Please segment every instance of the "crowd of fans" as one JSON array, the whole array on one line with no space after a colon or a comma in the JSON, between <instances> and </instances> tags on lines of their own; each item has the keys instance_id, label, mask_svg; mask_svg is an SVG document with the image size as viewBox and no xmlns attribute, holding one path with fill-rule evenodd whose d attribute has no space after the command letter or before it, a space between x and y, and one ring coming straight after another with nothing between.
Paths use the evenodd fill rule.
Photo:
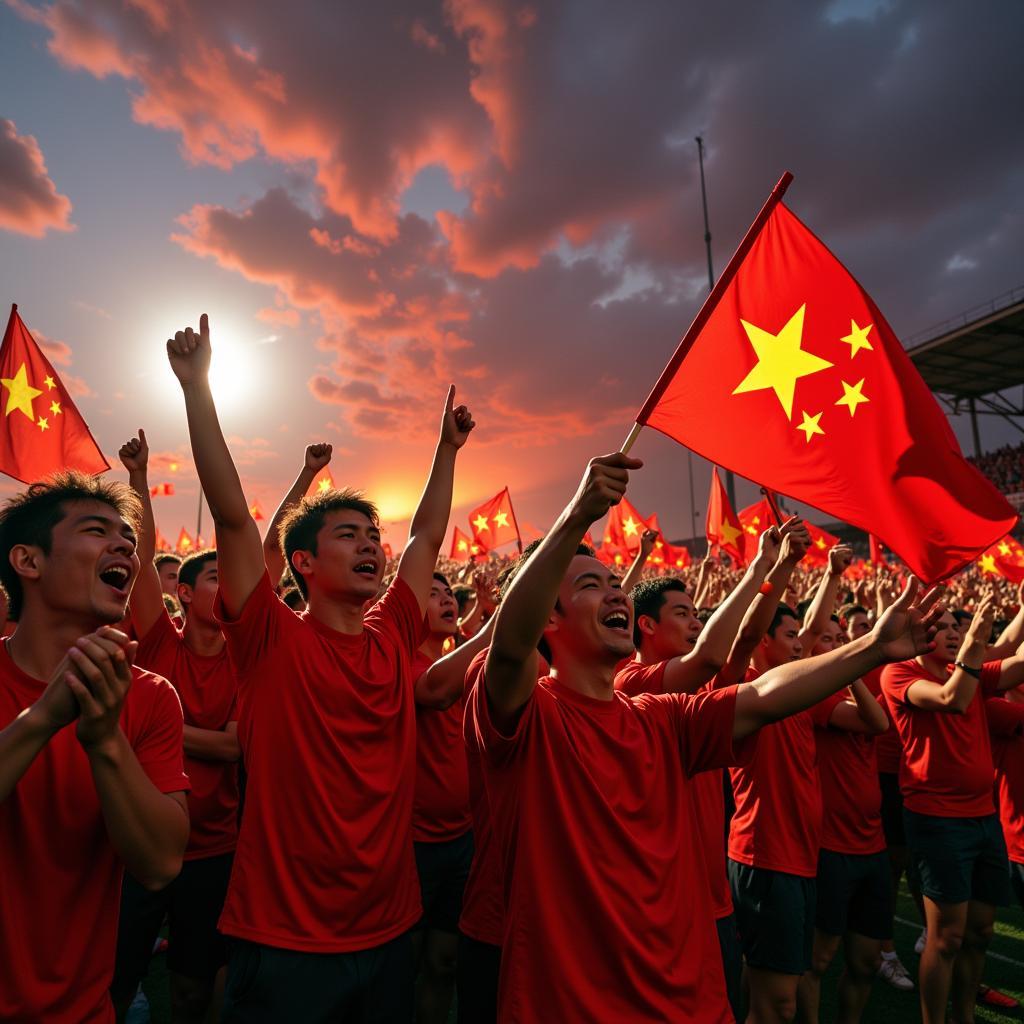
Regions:
<instances>
[{"instance_id":1,"label":"crowd of fans","mask_svg":"<svg viewBox=\"0 0 1024 1024\"><path fill-rule=\"evenodd\" d=\"M974 464L984 475L990 479L1002 493L1011 494L1024 490L1024 442L1016 445L1007 445L977 457L969 457L968 461Z\"/></svg>"}]
</instances>

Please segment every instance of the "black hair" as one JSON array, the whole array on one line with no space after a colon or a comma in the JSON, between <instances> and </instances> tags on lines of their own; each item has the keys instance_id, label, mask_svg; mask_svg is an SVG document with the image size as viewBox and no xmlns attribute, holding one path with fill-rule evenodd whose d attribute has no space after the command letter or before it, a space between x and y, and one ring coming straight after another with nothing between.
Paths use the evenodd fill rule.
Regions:
<instances>
[{"instance_id":1,"label":"black hair","mask_svg":"<svg viewBox=\"0 0 1024 1024\"><path fill-rule=\"evenodd\" d=\"M839 610L839 615L840 623L844 628L848 627L850 619L853 615L862 613L868 616L868 610L864 606L854 603L850 603L842 606Z\"/></svg>"},{"instance_id":2,"label":"black hair","mask_svg":"<svg viewBox=\"0 0 1024 1024\"><path fill-rule=\"evenodd\" d=\"M153 562L154 566L158 569L163 565L167 563L172 562L178 565L182 564L182 558L177 554L170 552L162 552L155 555Z\"/></svg>"},{"instance_id":3,"label":"black hair","mask_svg":"<svg viewBox=\"0 0 1024 1024\"><path fill-rule=\"evenodd\" d=\"M178 580L178 584L194 587L199 575L207 564L217 560L217 553L215 549L207 549L190 554L181 561Z\"/></svg>"},{"instance_id":4,"label":"black hair","mask_svg":"<svg viewBox=\"0 0 1024 1024\"><path fill-rule=\"evenodd\" d=\"M795 609L784 603L780 603L775 612L767 631L767 635L773 636L784 618L788 616L794 618L799 625L800 620Z\"/></svg>"},{"instance_id":5,"label":"black hair","mask_svg":"<svg viewBox=\"0 0 1024 1024\"><path fill-rule=\"evenodd\" d=\"M639 618L644 614L658 622L661 609L665 602L667 593L674 592L688 593L686 585L681 578L669 576L642 579L629 592L634 608L633 642L636 647L640 647L642 636L638 623Z\"/></svg>"}]
</instances>

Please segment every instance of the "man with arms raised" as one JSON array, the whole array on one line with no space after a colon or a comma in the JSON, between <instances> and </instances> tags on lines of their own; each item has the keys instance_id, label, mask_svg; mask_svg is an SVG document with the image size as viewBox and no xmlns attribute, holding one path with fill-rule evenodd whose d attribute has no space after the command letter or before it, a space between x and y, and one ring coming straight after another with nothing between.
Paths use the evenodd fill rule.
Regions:
<instances>
[{"instance_id":1,"label":"man with arms raised","mask_svg":"<svg viewBox=\"0 0 1024 1024\"><path fill-rule=\"evenodd\" d=\"M108 991L114 966L117 914L123 867L148 889L162 889L179 873L189 829L182 758L182 712L171 685L133 666L136 645L112 626L123 619L131 586L139 570L135 538L139 504L124 486L66 472L15 497L0 512L0 577L19 625L0 651L0 947L0 1020L113 1024L114 1012Z\"/></svg>"},{"instance_id":2,"label":"man with arms raised","mask_svg":"<svg viewBox=\"0 0 1024 1024\"><path fill-rule=\"evenodd\" d=\"M481 749L495 828L506 852L506 911L499 992L500 1021L731 1021L700 840L693 826L694 810L689 775L734 761L734 745L764 725L814 704L878 663L926 648L931 613L909 609L916 585L911 585L869 637L824 657L775 669L752 683L691 697L671 693L628 698L613 689L616 666L633 652L631 606L608 567L578 550L588 528L625 494L629 471L642 464L618 452L592 461L575 496L533 556L523 564L498 609L483 679L472 692L467 713ZM537 682L538 656L550 656L551 676Z\"/></svg>"},{"instance_id":3,"label":"man with arms raised","mask_svg":"<svg viewBox=\"0 0 1024 1024\"><path fill-rule=\"evenodd\" d=\"M280 534L287 562L309 606L301 617L279 602L265 568L263 547L222 434L209 386L210 334L205 314L196 333L187 328L167 343L168 356L183 389L195 464L216 525L220 592L217 607L239 683L239 732L248 778L246 805L221 928L232 939L223 1019L227 1022L407 1021L412 1017L414 962L410 930L422 914L411 832L415 766L414 654L423 639L423 617L450 510L455 457L474 425L467 408L453 406L454 388L449 389L433 464L394 582L375 604L385 563L375 506L355 491L331 491L301 500L284 518Z\"/></svg>"}]
</instances>

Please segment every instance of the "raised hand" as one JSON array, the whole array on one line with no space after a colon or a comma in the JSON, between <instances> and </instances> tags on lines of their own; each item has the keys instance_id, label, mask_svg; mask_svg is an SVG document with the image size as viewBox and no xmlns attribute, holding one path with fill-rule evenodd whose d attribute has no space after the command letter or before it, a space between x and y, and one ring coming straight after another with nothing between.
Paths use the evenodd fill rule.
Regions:
<instances>
[{"instance_id":1,"label":"raised hand","mask_svg":"<svg viewBox=\"0 0 1024 1024\"><path fill-rule=\"evenodd\" d=\"M658 531L648 529L643 531L640 541L640 551L644 558L648 557L654 549L658 536Z\"/></svg>"},{"instance_id":2,"label":"raised hand","mask_svg":"<svg viewBox=\"0 0 1024 1024\"><path fill-rule=\"evenodd\" d=\"M130 473L137 472L146 472L148 465L149 450L144 431L140 428L138 432L138 437L129 440L119 448L119 457L126 470Z\"/></svg>"},{"instance_id":3,"label":"raised hand","mask_svg":"<svg viewBox=\"0 0 1024 1024\"><path fill-rule=\"evenodd\" d=\"M840 544L830 549L829 554L829 571L832 575L837 576L842 575L845 570L851 565L853 557L853 551L848 545Z\"/></svg>"},{"instance_id":4,"label":"raised hand","mask_svg":"<svg viewBox=\"0 0 1024 1024\"><path fill-rule=\"evenodd\" d=\"M798 516L793 516L781 525L779 530L782 535L782 540L779 558L785 561L799 562L804 556L812 543L810 534L803 520Z\"/></svg>"},{"instance_id":5,"label":"raised hand","mask_svg":"<svg viewBox=\"0 0 1024 1024\"><path fill-rule=\"evenodd\" d=\"M619 452L591 459L571 505L572 510L589 525L606 514L611 506L618 504L626 491L630 470L642 468L643 462Z\"/></svg>"},{"instance_id":6,"label":"raised hand","mask_svg":"<svg viewBox=\"0 0 1024 1024\"><path fill-rule=\"evenodd\" d=\"M933 643L938 623L945 609L939 601L942 588L932 587L919 601L915 601L920 589L920 581L911 576L902 592L896 599L880 616L872 631L872 638L879 647L885 661L892 662L906 660L928 652L934 648Z\"/></svg>"},{"instance_id":7,"label":"raised hand","mask_svg":"<svg viewBox=\"0 0 1024 1024\"><path fill-rule=\"evenodd\" d=\"M201 317L198 334L190 327L176 333L174 338L167 341L167 354L172 369L182 386L194 384L207 379L210 365L211 351L208 317L205 313Z\"/></svg>"},{"instance_id":8,"label":"raised hand","mask_svg":"<svg viewBox=\"0 0 1024 1024\"><path fill-rule=\"evenodd\" d=\"M307 446L305 450L305 466L315 474L327 466L331 461L333 450L333 445L326 443L315 443Z\"/></svg>"},{"instance_id":9,"label":"raised hand","mask_svg":"<svg viewBox=\"0 0 1024 1024\"><path fill-rule=\"evenodd\" d=\"M781 549L782 537L779 527L773 525L763 532L759 539L758 558L764 558L769 559L773 564L777 558Z\"/></svg>"},{"instance_id":10,"label":"raised hand","mask_svg":"<svg viewBox=\"0 0 1024 1024\"><path fill-rule=\"evenodd\" d=\"M973 655L982 654L990 641L995 613L995 608L991 597L986 596L982 598L976 609L961 646L957 659L964 661Z\"/></svg>"},{"instance_id":11,"label":"raised hand","mask_svg":"<svg viewBox=\"0 0 1024 1024\"><path fill-rule=\"evenodd\" d=\"M95 749L114 738L118 730L123 703L131 683L131 669L138 644L113 627L105 626L95 632L78 639L67 655L72 667L65 674L65 680L78 706L79 712L76 732L78 740L86 750Z\"/></svg>"},{"instance_id":12,"label":"raised hand","mask_svg":"<svg viewBox=\"0 0 1024 1024\"><path fill-rule=\"evenodd\" d=\"M467 406L463 405L454 406L455 386L451 384L446 399L445 408L441 424L441 441L459 449L464 445L471 431L476 425Z\"/></svg>"}]
</instances>

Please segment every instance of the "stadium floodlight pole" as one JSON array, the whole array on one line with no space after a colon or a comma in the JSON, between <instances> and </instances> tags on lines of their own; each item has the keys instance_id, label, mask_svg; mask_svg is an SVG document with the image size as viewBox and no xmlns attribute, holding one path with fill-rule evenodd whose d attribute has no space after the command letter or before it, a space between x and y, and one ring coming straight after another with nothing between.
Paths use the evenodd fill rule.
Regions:
<instances>
[{"instance_id":1,"label":"stadium floodlight pole","mask_svg":"<svg viewBox=\"0 0 1024 1024\"><path fill-rule=\"evenodd\" d=\"M703 139L698 135L695 139L698 147L702 203L705 233L704 238L706 249L709 290L709 294L714 288L714 276L712 259L711 242L712 237L710 232L703 158ZM731 506L735 510L736 504L734 475L730 469L725 469L725 488Z\"/></svg>"}]
</instances>

